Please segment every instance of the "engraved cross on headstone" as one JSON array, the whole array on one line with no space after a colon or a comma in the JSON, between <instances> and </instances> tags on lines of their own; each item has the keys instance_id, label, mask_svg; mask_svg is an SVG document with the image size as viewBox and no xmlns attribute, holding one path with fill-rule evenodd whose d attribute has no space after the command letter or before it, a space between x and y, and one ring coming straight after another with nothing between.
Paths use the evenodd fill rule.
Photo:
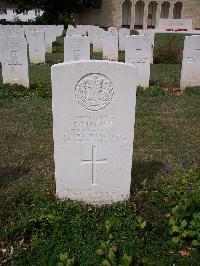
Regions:
<instances>
[{"instance_id":1,"label":"engraved cross on headstone","mask_svg":"<svg viewBox=\"0 0 200 266\"><path fill-rule=\"evenodd\" d=\"M12 73L14 70L14 66L20 65L19 66L23 65L24 64L18 61L18 54L17 53L19 52L15 51L11 51L11 59L9 60L4 61L8 64L6 65L8 65L12 67Z\"/></svg>"},{"instance_id":2,"label":"engraved cross on headstone","mask_svg":"<svg viewBox=\"0 0 200 266\"><path fill-rule=\"evenodd\" d=\"M94 146L92 148L92 160L81 160L81 165L86 164L91 164L92 166L92 185L97 185L96 174L96 168L97 164L105 164L107 163L107 159L97 159L97 155L96 152L97 148L98 147Z\"/></svg>"}]
</instances>

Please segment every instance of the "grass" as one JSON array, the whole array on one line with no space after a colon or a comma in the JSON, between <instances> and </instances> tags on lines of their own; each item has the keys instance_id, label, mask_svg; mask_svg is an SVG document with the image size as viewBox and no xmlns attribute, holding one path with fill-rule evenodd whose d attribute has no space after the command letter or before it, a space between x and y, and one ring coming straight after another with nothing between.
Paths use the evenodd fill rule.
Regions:
<instances>
[{"instance_id":1,"label":"grass","mask_svg":"<svg viewBox=\"0 0 200 266\"><path fill-rule=\"evenodd\" d=\"M157 33L155 36L155 49L156 49L160 46L164 45L169 41L174 41L175 39L176 47L176 48L183 49L184 47L184 42L185 36L187 36L190 34L185 34L171 33L165 34L167 33Z\"/></svg>"},{"instance_id":2,"label":"grass","mask_svg":"<svg viewBox=\"0 0 200 266\"><path fill-rule=\"evenodd\" d=\"M184 95L180 96L171 96L149 97L138 96L137 105L132 182L132 202L98 209L82 204L66 202L57 204L54 195L55 188L54 175L52 128L51 99L26 100L22 99L5 101L0 100L1 138L1 154L0 165L2 209L1 218L1 234L4 240L7 235L7 241L2 242L5 248L9 253L12 245L14 249L14 255L10 257L18 265L55 265L60 253L70 250L70 254L78 260L81 265L100 265L100 258L95 255L101 241L108 241L109 234L113 234L115 239L113 240L120 250L120 254L132 255L136 263L147 261L147 265L158 265L158 256L165 266L174 261L181 263L182 259L175 248L173 256L166 255L167 247L161 243L167 240L162 234L163 227L158 222L165 223L164 214L168 209L162 202L162 193L157 193L156 198L150 199L146 198L147 188L144 195L144 182L151 189L160 191L168 178L173 178L182 166L183 161L187 162L190 169L194 169L199 157L199 98L195 95ZM148 229L139 231L137 220L138 215L143 217L148 223ZM106 233L106 222L111 220L112 227L111 232ZM167 166L174 172L168 176L162 171ZM196 255L185 259L188 263L195 262ZM158 232L150 234L152 225ZM155 240L155 234L162 239Z\"/></svg>"},{"instance_id":3,"label":"grass","mask_svg":"<svg viewBox=\"0 0 200 266\"><path fill-rule=\"evenodd\" d=\"M98 208L83 204L69 201L63 202L58 202L55 197L54 163L53 156L52 111L50 94L42 98L43 94L33 94L35 87L30 88L30 93L20 93L20 87L15 88L16 92L12 94L9 90L1 94L2 87L0 85L0 119L1 123L0 132L0 206L0 262L4 265L119 265L127 266L132 265L198 265L200 260L199 246L194 246L194 239L180 239L178 232L175 232L176 241L179 237L179 243L172 242L173 233L170 225L168 216L177 217L173 207L182 206L186 201L191 211L193 206L192 198L200 194L197 189L200 187L199 164L199 119L200 115L199 104L200 97L199 88L190 89L180 96L172 95L166 95L154 87L144 92L138 90L133 161L131 195L131 201ZM43 84L41 88L46 87L50 91L50 68L52 63L61 58L63 54L62 45L63 39L59 39L54 45L54 54L48 56L49 63L37 66L31 65L30 70L31 83ZM154 65L152 69L151 79L165 86L171 86L172 80L177 86L180 70L179 65ZM188 213L186 219L183 211L177 218L177 229L179 220L187 219L189 228L192 220ZM195 207L195 213L200 213L200 204ZM101 58L101 54L93 54L93 58ZM122 62L124 54L120 52ZM188 189L193 191L188 195ZM190 206L187 202L189 196Z\"/></svg>"},{"instance_id":4,"label":"grass","mask_svg":"<svg viewBox=\"0 0 200 266\"><path fill-rule=\"evenodd\" d=\"M153 64L155 65L151 65L151 71L150 84L158 84L163 87L171 87L169 86L175 87L179 87L180 85L181 69L181 65L177 64Z\"/></svg>"}]
</instances>

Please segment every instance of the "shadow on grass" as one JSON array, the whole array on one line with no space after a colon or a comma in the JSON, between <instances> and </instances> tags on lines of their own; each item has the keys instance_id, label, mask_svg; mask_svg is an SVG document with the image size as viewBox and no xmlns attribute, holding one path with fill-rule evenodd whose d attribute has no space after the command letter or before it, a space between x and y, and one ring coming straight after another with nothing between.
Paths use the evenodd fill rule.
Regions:
<instances>
[{"instance_id":1,"label":"shadow on grass","mask_svg":"<svg viewBox=\"0 0 200 266\"><path fill-rule=\"evenodd\" d=\"M29 171L29 169L21 167L0 167L0 186L5 186L9 185L9 183L13 182L22 177L23 175L28 173Z\"/></svg>"},{"instance_id":2,"label":"shadow on grass","mask_svg":"<svg viewBox=\"0 0 200 266\"><path fill-rule=\"evenodd\" d=\"M140 189L145 179L148 182L152 180L156 177L158 173L162 171L164 167L164 165L162 162L154 160L152 161L147 161L135 160L133 161L132 174L131 195L133 195L135 190Z\"/></svg>"}]
</instances>

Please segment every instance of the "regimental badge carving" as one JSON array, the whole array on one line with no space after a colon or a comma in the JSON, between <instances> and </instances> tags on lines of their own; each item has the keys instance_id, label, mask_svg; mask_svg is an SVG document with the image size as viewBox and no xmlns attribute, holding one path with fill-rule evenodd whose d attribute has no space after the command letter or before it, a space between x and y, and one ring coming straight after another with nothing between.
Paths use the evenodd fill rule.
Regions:
<instances>
[{"instance_id":1,"label":"regimental badge carving","mask_svg":"<svg viewBox=\"0 0 200 266\"><path fill-rule=\"evenodd\" d=\"M98 111L103 109L108 106L111 102L113 98L114 94L114 89L112 83L109 78L101 74L89 74L85 76L77 83L75 94L78 102L78 103L84 108L91 111Z\"/></svg>"}]
</instances>

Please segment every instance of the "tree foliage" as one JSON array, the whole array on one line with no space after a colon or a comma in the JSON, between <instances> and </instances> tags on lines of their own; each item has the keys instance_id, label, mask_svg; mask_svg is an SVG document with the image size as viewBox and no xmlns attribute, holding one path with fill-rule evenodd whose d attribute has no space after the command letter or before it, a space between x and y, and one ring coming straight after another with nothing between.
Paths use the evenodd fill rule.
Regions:
<instances>
[{"instance_id":1,"label":"tree foliage","mask_svg":"<svg viewBox=\"0 0 200 266\"><path fill-rule=\"evenodd\" d=\"M17 5L19 11L28 10L32 9L33 8L39 8L45 11L51 11L63 13L67 12L69 14L79 11L81 8L94 7L99 7L101 1L99 0L9 0L9 2Z\"/></svg>"},{"instance_id":2,"label":"tree foliage","mask_svg":"<svg viewBox=\"0 0 200 266\"><path fill-rule=\"evenodd\" d=\"M11 3L17 5L17 9L19 13L23 12L25 10L32 10L30 9L36 8L44 10L45 14L43 15L50 18L50 21L54 16L54 20L59 16L68 14L66 15L70 16L72 14L77 12L84 8L88 8L93 7L91 8L96 8L100 7L101 3L101 0L9 0L7 1Z\"/></svg>"}]
</instances>

